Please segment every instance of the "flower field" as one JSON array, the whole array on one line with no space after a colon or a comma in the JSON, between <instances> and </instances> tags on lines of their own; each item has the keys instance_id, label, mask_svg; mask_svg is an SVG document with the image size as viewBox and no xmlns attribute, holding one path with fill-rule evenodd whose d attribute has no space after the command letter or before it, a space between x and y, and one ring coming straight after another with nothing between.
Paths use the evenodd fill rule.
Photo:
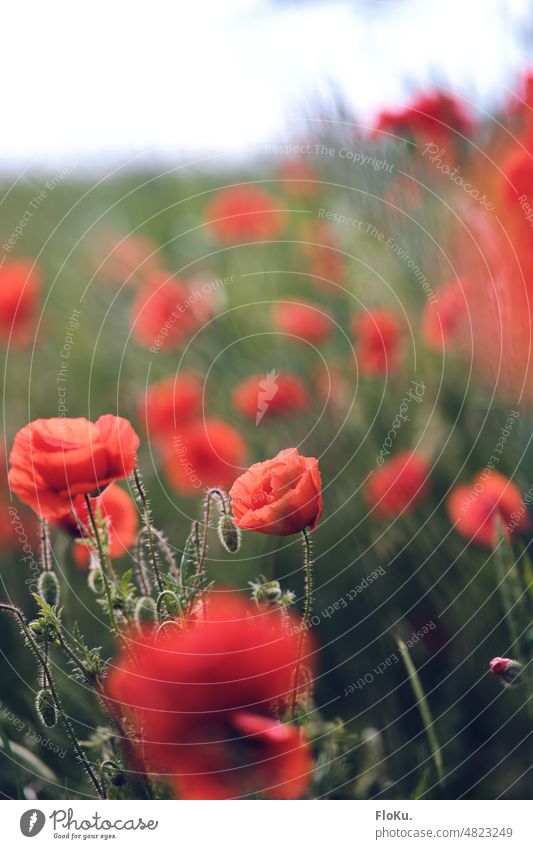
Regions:
<instances>
[{"instance_id":1,"label":"flower field","mask_svg":"<svg viewBox=\"0 0 533 849\"><path fill-rule=\"evenodd\" d=\"M341 112L311 123L301 138L267 146L261 159L238 170L178 168L152 173L118 169L96 180L75 168L4 184L0 209L0 335L3 346L3 469L0 502L1 571L0 790L5 798L40 799L251 799L524 799L531 793L533 690L533 567L531 563L533 484L531 358L532 322L533 78L524 77L496 115L481 117L457 97L431 88L367 127Z\"/></svg>"}]
</instances>

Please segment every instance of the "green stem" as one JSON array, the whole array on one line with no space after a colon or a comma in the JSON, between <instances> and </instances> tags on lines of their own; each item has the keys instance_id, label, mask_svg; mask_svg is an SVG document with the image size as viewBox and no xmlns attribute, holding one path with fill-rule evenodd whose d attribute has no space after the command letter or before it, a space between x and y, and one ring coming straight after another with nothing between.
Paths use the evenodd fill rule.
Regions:
<instances>
[{"instance_id":1,"label":"green stem","mask_svg":"<svg viewBox=\"0 0 533 849\"><path fill-rule=\"evenodd\" d=\"M150 511L148 503L140 478L137 467L134 471L134 478L138 493L142 504L144 515L144 519L147 532L147 538L151 564L158 588L159 592L163 592L164 585L158 563L153 540Z\"/></svg>"},{"instance_id":2,"label":"green stem","mask_svg":"<svg viewBox=\"0 0 533 849\"><path fill-rule=\"evenodd\" d=\"M120 635L120 632L113 605L111 590L111 585L107 561L103 548L102 543L90 501L89 495L85 495L85 500L87 507L90 521L92 529L97 545L100 566L102 573L103 580L109 616L112 626L117 635Z\"/></svg>"},{"instance_id":3,"label":"green stem","mask_svg":"<svg viewBox=\"0 0 533 849\"><path fill-rule=\"evenodd\" d=\"M0 603L0 609L9 612L16 617L19 621L26 638L30 644L34 653L41 665L44 678L49 689L58 712L61 718L76 754L92 782L98 794L102 799L106 798L105 793L98 780L89 762L78 741L73 727L63 708L52 677L46 658L39 647L26 623L24 615L18 608L4 603Z\"/></svg>"},{"instance_id":4,"label":"green stem","mask_svg":"<svg viewBox=\"0 0 533 849\"><path fill-rule=\"evenodd\" d=\"M301 629L299 637L298 656L295 672L294 686L292 694L291 713L291 718L294 719L296 712L298 691L302 660L304 641L304 636L310 624L310 617L312 606L312 597L313 581L312 568L313 564L312 555L312 546L309 530L305 529L301 531L304 547L304 568L305 572L304 587L305 598Z\"/></svg>"},{"instance_id":5,"label":"green stem","mask_svg":"<svg viewBox=\"0 0 533 849\"><path fill-rule=\"evenodd\" d=\"M437 738L431 713L419 676L405 644L399 637L396 641L398 646L406 669L410 680L411 686L417 702L420 713L428 739L438 778L439 784L444 784L444 776L441 749Z\"/></svg>"}]
</instances>

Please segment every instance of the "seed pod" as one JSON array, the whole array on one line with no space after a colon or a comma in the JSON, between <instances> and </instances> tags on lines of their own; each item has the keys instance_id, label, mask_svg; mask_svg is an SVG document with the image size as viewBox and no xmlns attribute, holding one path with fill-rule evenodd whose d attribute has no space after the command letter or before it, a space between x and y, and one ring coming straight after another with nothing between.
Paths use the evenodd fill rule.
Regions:
<instances>
[{"instance_id":1,"label":"seed pod","mask_svg":"<svg viewBox=\"0 0 533 849\"><path fill-rule=\"evenodd\" d=\"M103 594L105 587L101 568L99 567L89 571L88 580L88 585L92 592L98 595Z\"/></svg>"},{"instance_id":2,"label":"seed pod","mask_svg":"<svg viewBox=\"0 0 533 849\"><path fill-rule=\"evenodd\" d=\"M137 600L134 612L134 619L138 627L140 628L144 625L154 624L157 620L157 609L155 601L151 598L147 596L143 596Z\"/></svg>"},{"instance_id":3,"label":"seed pod","mask_svg":"<svg viewBox=\"0 0 533 849\"><path fill-rule=\"evenodd\" d=\"M57 713L56 706L51 693L49 689L43 688L37 694L35 702L36 709L39 719L44 726L50 728L55 726L57 719Z\"/></svg>"},{"instance_id":4,"label":"seed pod","mask_svg":"<svg viewBox=\"0 0 533 849\"><path fill-rule=\"evenodd\" d=\"M54 606L58 604L60 595L60 588L58 579L54 572L50 571L45 571L40 574L38 581L38 594L45 602L51 606Z\"/></svg>"},{"instance_id":5,"label":"seed pod","mask_svg":"<svg viewBox=\"0 0 533 849\"><path fill-rule=\"evenodd\" d=\"M113 786L118 787L123 786L125 782L125 778L123 773L118 770L114 770L110 775L110 781Z\"/></svg>"},{"instance_id":6,"label":"seed pod","mask_svg":"<svg viewBox=\"0 0 533 849\"><path fill-rule=\"evenodd\" d=\"M230 553L235 553L239 550L241 542L241 533L239 528L234 523L232 517L228 514L222 514L218 524L218 535L221 543L226 550Z\"/></svg>"}]
</instances>

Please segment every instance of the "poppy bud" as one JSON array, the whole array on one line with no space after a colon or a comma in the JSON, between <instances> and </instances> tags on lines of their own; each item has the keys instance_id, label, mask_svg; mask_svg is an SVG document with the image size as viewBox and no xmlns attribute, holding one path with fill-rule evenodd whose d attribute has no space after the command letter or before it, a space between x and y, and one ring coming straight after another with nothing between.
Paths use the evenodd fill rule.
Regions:
<instances>
[{"instance_id":1,"label":"poppy bud","mask_svg":"<svg viewBox=\"0 0 533 849\"><path fill-rule=\"evenodd\" d=\"M493 673L501 677L503 683L507 686L512 686L520 683L522 669L522 665L518 661L508 658L495 657L490 661L489 670Z\"/></svg>"},{"instance_id":2,"label":"poppy bud","mask_svg":"<svg viewBox=\"0 0 533 849\"><path fill-rule=\"evenodd\" d=\"M35 702L36 709L39 719L43 725L50 728L56 725L57 715L56 706L51 693L49 689L43 688L37 694Z\"/></svg>"},{"instance_id":3,"label":"poppy bud","mask_svg":"<svg viewBox=\"0 0 533 849\"><path fill-rule=\"evenodd\" d=\"M147 596L140 597L135 605L134 618L137 625L140 629L144 625L149 625L155 623L157 620L157 609L155 601L151 598Z\"/></svg>"},{"instance_id":4,"label":"poppy bud","mask_svg":"<svg viewBox=\"0 0 533 849\"><path fill-rule=\"evenodd\" d=\"M275 604L281 600L282 592L279 582L275 580L262 582L260 579L260 581L251 583L253 597L256 603L260 603Z\"/></svg>"},{"instance_id":5,"label":"poppy bud","mask_svg":"<svg viewBox=\"0 0 533 849\"><path fill-rule=\"evenodd\" d=\"M102 594L105 590L102 571L100 567L98 567L89 571L88 578L88 585L92 592L98 595Z\"/></svg>"},{"instance_id":6,"label":"poppy bud","mask_svg":"<svg viewBox=\"0 0 533 849\"><path fill-rule=\"evenodd\" d=\"M60 591L59 583L57 577L53 571L45 571L40 574L38 582L38 594L48 605L53 606L57 605L59 601Z\"/></svg>"},{"instance_id":7,"label":"poppy bud","mask_svg":"<svg viewBox=\"0 0 533 849\"><path fill-rule=\"evenodd\" d=\"M241 543L241 534L239 529L234 524L231 516L227 514L223 514L220 518L218 525L218 533L219 539L224 548L230 553L235 553L239 550Z\"/></svg>"}]
</instances>

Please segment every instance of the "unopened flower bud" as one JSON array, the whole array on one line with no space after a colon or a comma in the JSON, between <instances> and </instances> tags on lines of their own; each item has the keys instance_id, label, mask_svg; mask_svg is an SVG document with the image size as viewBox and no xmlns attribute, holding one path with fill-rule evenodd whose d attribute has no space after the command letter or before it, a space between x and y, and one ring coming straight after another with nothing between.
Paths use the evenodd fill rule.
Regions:
<instances>
[{"instance_id":1,"label":"unopened flower bud","mask_svg":"<svg viewBox=\"0 0 533 849\"><path fill-rule=\"evenodd\" d=\"M88 585L92 592L98 595L103 594L105 588L104 583L103 576L101 568L98 567L89 571L88 578Z\"/></svg>"},{"instance_id":2,"label":"unopened flower bud","mask_svg":"<svg viewBox=\"0 0 533 849\"><path fill-rule=\"evenodd\" d=\"M60 594L60 588L58 579L54 572L50 571L43 571L40 575L38 581L38 594L48 605L53 606L58 605Z\"/></svg>"},{"instance_id":3,"label":"unopened flower bud","mask_svg":"<svg viewBox=\"0 0 533 849\"><path fill-rule=\"evenodd\" d=\"M271 581L265 581L262 579L256 582L251 582L253 599L258 603L276 604L282 597L282 591L279 582L275 580Z\"/></svg>"},{"instance_id":4,"label":"unopened flower bud","mask_svg":"<svg viewBox=\"0 0 533 849\"><path fill-rule=\"evenodd\" d=\"M155 602L152 598L145 596L138 599L134 612L134 618L138 627L153 624L157 621L157 607Z\"/></svg>"},{"instance_id":5,"label":"unopened flower bud","mask_svg":"<svg viewBox=\"0 0 533 849\"><path fill-rule=\"evenodd\" d=\"M57 717L57 713L56 706L51 693L49 689L43 688L37 694L35 702L35 705L38 716L42 724L50 728L56 725Z\"/></svg>"},{"instance_id":6,"label":"unopened flower bud","mask_svg":"<svg viewBox=\"0 0 533 849\"><path fill-rule=\"evenodd\" d=\"M519 662L509 658L495 657L490 661L489 670L500 677L506 686L512 686L520 683L520 679L522 670L522 666Z\"/></svg>"},{"instance_id":7,"label":"unopened flower bud","mask_svg":"<svg viewBox=\"0 0 533 849\"><path fill-rule=\"evenodd\" d=\"M227 513L221 515L218 525L218 535L221 543L226 550L230 553L235 553L239 550L241 542L241 534L240 529L236 527L231 516Z\"/></svg>"}]
</instances>

